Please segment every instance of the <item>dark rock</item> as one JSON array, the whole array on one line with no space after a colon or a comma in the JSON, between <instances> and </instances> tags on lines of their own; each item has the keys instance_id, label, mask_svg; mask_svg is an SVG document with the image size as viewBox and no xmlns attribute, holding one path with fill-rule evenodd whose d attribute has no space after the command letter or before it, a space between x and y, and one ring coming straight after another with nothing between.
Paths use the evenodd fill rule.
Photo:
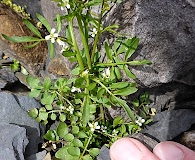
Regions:
<instances>
[{"instance_id":1,"label":"dark rock","mask_svg":"<svg viewBox=\"0 0 195 160\"><path fill-rule=\"evenodd\" d=\"M151 87L163 83L167 83L175 80L186 84L195 85L195 74L194 76L195 68L194 64L195 62L194 52L195 48L195 22L195 12L194 8L189 5L186 1L182 0L175 1L163 0L164 1L158 0L151 1L145 0L127 0L122 2L119 6L113 8L112 12L111 12L106 20L105 24L111 24L116 23L120 25L119 31L125 34L136 36L140 38L140 44L138 50L132 58L141 59L148 59L153 63L150 66L132 67L132 71L134 72L138 79L141 85ZM108 41L111 41L110 36Z\"/></svg>"},{"instance_id":2,"label":"dark rock","mask_svg":"<svg viewBox=\"0 0 195 160\"><path fill-rule=\"evenodd\" d=\"M158 142L150 137L147 136L141 133L137 133L137 134L130 135L129 137L134 138L138 140L143 144L151 151L153 151L153 149L158 143Z\"/></svg>"},{"instance_id":3,"label":"dark rock","mask_svg":"<svg viewBox=\"0 0 195 160\"><path fill-rule=\"evenodd\" d=\"M195 130L191 130L193 131L188 131L183 133L181 137L179 142L182 144L195 151Z\"/></svg>"},{"instance_id":4,"label":"dark rock","mask_svg":"<svg viewBox=\"0 0 195 160\"><path fill-rule=\"evenodd\" d=\"M40 104L35 101L35 100L22 95L16 95L6 92L0 92L0 103L1 101L0 110L1 110L0 115L0 121L5 123L9 123L16 124L25 128L26 128L28 139L29 137L29 143L27 146L25 155L28 156L37 152L38 150L38 145L41 141L42 130L41 129L38 123L28 115L27 110L28 110L35 107L38 108L40 107Z\"/></svg>"},{"instance_id":5,"label":"dark rock","mask_svg":"<svg viewBox=\"0 0 195 160\"><path fill-rule=\"evenodd\" d=\"M147 135L152 138L153 138L158 141L162 141L171 140L177 136L181 133L188 130L195 122L195 111L193 110L181 109L177 109L179 110L166 111L159 113L156 114L153 119L153 124L152 124L141 131L142 133Z\"/></svg>"},{"instance_id":6,"label":"dark rock","mask_svg":"<svg viewBox=\"0 0 195 160\"><path fill-rule=\"evenodd\" d=\"M102 147L98 156L97 155L97 160L111 160L110 158L109 151L109 150L105 145L103 146Z\"/></svg>"},{"instance_id":7,"label":"dark rock","mask_svg":"<svg viewBox=\"0 0 195 160\"><path fill-rule=\"evenodd\" d=\"M28 143L28 140L26 136L26 129L13 124L3 123L1 121L0 126L0 136L1 134L0 143L0 159L3 160L24 160L24 154L25 148Z\"/></svg>"}]
</instances>

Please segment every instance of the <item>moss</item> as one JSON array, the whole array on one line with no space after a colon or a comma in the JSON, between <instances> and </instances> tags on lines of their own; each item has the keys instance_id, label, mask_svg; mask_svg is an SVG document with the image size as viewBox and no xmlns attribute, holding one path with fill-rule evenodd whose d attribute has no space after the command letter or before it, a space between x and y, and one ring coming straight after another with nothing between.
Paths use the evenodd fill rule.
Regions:
<instances>
[{"instance_id":1,"label":"moss","mask_svg":"<svg viewBox=\"0 0 195 160\"><path fill-rule=\"evenodd\" d=\"M23 16L28 19L32 19L30 17L30 14L25 11L25 8L20 6L13 3L12 0L1 0L0 2L10 7L16 12L22 15Z\"/></svg>"}]
</instances>

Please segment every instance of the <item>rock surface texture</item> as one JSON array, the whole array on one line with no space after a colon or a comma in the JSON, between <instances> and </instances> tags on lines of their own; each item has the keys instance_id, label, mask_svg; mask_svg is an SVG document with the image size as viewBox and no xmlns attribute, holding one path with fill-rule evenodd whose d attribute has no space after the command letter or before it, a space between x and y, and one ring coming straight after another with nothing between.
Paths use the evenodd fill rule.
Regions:
<instances>
[{"instance_id":1,"label":"rock surface texture","mask_svg":"<svg viewBox=\"0 0 195 160\"><path fill-rule=\"evenodd\" d=\"M151 103L149 107L153 107L157 109L157 113L152 124L142 131L144 135L134 137L147 144L151 150L157 142L144 136L146 135L158 141L172 140L179 135L188 130L195 124L195 89L195 10L195 0L125 0L120 4L114 6L104 21L104 26L115 23L121 27L117 31L140 38L140 44L132 59L139 59L137 60L148 59L153 63L149 66L136 66L138 67L129 66L133 72L137 77L136 81L140 88L140 92L132 96L131 100L138 97L139 93L146 90L150 96ZM0 124L1 128L0 133L0 144L4 144L0 149L0 159L10 160L14 160L18 158L24 160L24 150L26 146L25 156L34 160L40 160L45 154L43 151L38 153L38 145L41 132L40 125L27 115L27 110L36 107L40 107L40 104L33 99L31 99L24 95L11 93L6 91L1 91L0 94L0 121L4 124ZM10 63L16 57L29 72L35 75L46 75L55 78L59 76L69 76L71 69L75 66L62 56L60 52L61 48L57 47L55 51L56 57L51 60L46 57L48 50L45 42L41 47L41 55L39 49L21 52L21 45L11 44L0 38L0 64ZM55 4L49 0L13 0L19 5L26 6L26 10L35 18L36 13L41 13L46 17L53 27L55 27L54 17L57 12L63 15L65 11L61 11ZM31 35L28 30L24 29L23 25L18 28L16 24L21 23L21 18L16 18L14 12L9 12L11 16L7 17L6 7L0 6L0 32L10 35L14 32L14 35ZM21 78L18 80L16 75L6 68L0 68L0 90L16 91L13 86L19 87L18 82ZM103 146L100 154L97 159L102 160L109 160L109 149ZM188 143L193 148L194 131L190 134L185 134L182 141L188 139L189 141L182 142L182 144ZM113 37L109 35L104 35L101 40L106 40L113 45ZM117 114L124 115L126 114L119 108L111 113L116 116ZM63 28L60 35L65 35L65 29ZM28 141L25 135L26 133L30 143L27 145ZM25 30L25 34L22 32L21 27ZM11 56L11 60L6 58ZM80 45L79 37L77 39ZM21 83L25 84L25 80ZM7 140L5 144L4 138Z\"/></svg>"},{"instance_id":2,"label":"rock surface texture","mask_svg":"<svg viewBox=\"0 0 195 160\"><path fill-rule=\"evenodd\" d=\"M0 126L0 145L0 159L5 160L24 160L24 156L23 154L25 150L26 145L28 144L28 140L26 134L26 129L13 124L3 123L1 121Z\"/></svg>"}]
</instances>

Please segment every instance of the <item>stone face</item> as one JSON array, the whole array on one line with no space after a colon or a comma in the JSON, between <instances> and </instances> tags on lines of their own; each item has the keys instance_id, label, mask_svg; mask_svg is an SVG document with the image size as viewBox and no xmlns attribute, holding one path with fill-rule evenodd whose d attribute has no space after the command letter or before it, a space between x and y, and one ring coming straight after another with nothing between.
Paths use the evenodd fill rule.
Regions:
<instances>
[{"instance_id":1,"label":"stone face","mask_svg":"<svg viewBox=\"0 0 195 160\"><path fill-rule=\"evenodd\" d=\"M24 154L25 148L28 143L28 140L26 136L26 129L13 124L3 123L1 121L0 126L0 147L0 159L5 160L24 160Z\"/></svg>"},{"instance_id":2,"label":"stone face","mask_svg":"<svg viewBox=\"0 0 195 160\"><path fill-rule=\"evenodd\" d=\"M107 19L106 24L116 23L120 25L119 31L126 34L139 37L140 39L140 43L138 51L135 53L134 58L139 59L147 59L151 61L152 65L148 66L138 67L132 67L132 70L135 74L142 85L151 87L158 85L162 83L167 83L175 80L181 82L188 84L195 85L195 75L194 77L195 66L193 65L195 62L194 54L195 46L195 11L186 1L182 0L175 0L171 1L167 0L155 0L151 1L145 0L138 0L134 1L128 0L125 1L117 7L114 8L112 12Z\"/></svg>"},{"instance_id":3,"label":"stone face","mask_svg":"<svg viewBox=\"0 0 195 160\"><path fill-rule=\"evenodd\" d=\"M193 131L184 132L182 136L181 135L180 143L184 145L193 150L195 150L195 130L191 130Z\"/></svg>"},{"instance_id":4,"label":"stone face","mask_svg":"<svg viewBox=\"0 0 195 160\"><path fill-rule=\"evenodd\" d=\"M38 75L40 70L44 67L46 61L46 57L48 53L47 47L47 43L45 41L40 43L34 47L32 48L25 49L24 47L30 44L28 43L16 43L10 42L6 40L1 36L0 37L0 41L1 45L0 46L0 50L4 52L6 55L16 59L26 68L28 72L34 75ZM1 26L0 29L0 33L9 36L34 36L32 33L25 25L22 21L22 17L21 17L16 13L13 11L8 7L0 3L0 22Z\"/></svg>"},{"instance_id":5,"label":"stone face","mask_svg":"<svg viewBox=\"0 0 195 160\"><path fill-rule=\"evenodd\" d=\"M97 155L97 160L111 160L110 157L109 150L105 145L101 147L103 148L100 149L100 152L98 156Z\"/></svg>"},{"instance_id":6,"label":"stone face","mask_svg":"<svg viewBox=\"0 0 195 160\"><path fill-rule=\"evenodd\" d=\"M28 110L35 107L37 108L40 107L40 103L39 105L35 100L22 95L16 95L6 92L0 92L0 103L1 101L0 110L1 110L0 115L0 122L16 124L22 127L26 128L28 139L29 137L29 143L26 149L26 156L36 153L38 150L38 143L40 143L41 138L40 140L41 131L38 123L27 114L27 110Z\"/></svg>"},{"instance_id":7,"label":"stone face","mask_svg":"<svg viewBox=\"0 0 195 160\"><path fill-rule=\"evenodd\" d=\"M153 138L154 138L159 141L162 141L171 140L177 136L181 133L187 130L191 127L191 125L195 123L195 112L194 110L178 109L179 110L166 111L159 113L153 118L153 124L150 125L152 126L147 126L147 128L143 130L142 129L142 133L146 134Z\"/></svg>"}]
</instances>

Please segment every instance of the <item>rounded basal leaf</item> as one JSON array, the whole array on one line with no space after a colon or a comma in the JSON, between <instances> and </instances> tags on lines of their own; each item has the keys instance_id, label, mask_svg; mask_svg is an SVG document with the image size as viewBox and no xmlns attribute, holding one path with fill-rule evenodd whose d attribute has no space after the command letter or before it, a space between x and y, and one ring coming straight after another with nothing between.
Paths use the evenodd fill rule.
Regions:
<instances>
[{"instance_id":1,"label":"rounded basal leaf","mask_svg":"<svg viewBox=\"0 0 195 160\"><path fill-rule=\"evenodd\" d=\"M68 147L67 151L70 155L75 156L75 158L80 156L80 149L77 147Z\"/></svg>"},{"instance_id":2,"label":"rounded basal leaf","mask_svg":"<svg viewBox=\"0 0 195 160\"><path fill-rule=\"evenodd\" d=\"M44 111L40 111L39 109L39 118L44 121L47 120L48 116L48 113Z\"/></svg>"},{"instance_id":3,"label":"rounded basal leaf","mask_svg":"<svg viewBox=\"0 0 195 160\"><path fill-rule=\"evenodd\" d=\"M53 108L54 107L50 104L46 105L45 104L45 108L48 110L52 110Z\"/></svg>"},{"instance_id":4,"label":"rounded basal leaf","mask_svg":"<svg viewBox=\"0 0 195 160\"><path fill-rule=\"evenodd\" d=\"M41 123L41 121L40 117L36 117L38 118L35 118L35 121L39 123L40 121Z\"/></svg>"},{"instance_id":5,"label":"rounded basal leaf","mask_svg":"<svg viewBox=\"0 0 195 160\"><path fill-rule=\"evenodd\" d=\"M66 119L66 115L64 114L60 114L59 118L60 120L60 121L64 122Z\"/></svg>"},{"instance_id":6,"label":"rounded basal leaf","mask_svg":"<svg viewBox=\"0 0 195 160\"><path fill-rule=\"evenodd\" d=\"M45 90L49 90L51 86L51 79L49 78L45 78L44 81L43 86Z\"/></svg>"},{"instance_id":7,"label":"rounded basal leaf","mask_svg":"<svg viewBox=\"0 0 195 160\"><path fill-rule=\"evenodd\" d=\"M31 88L37 88L39 86L40 80L39 79L32 76L27 76L26 80L28 84Z\"/></svg>"},{"instance_id":8,"label":"rounded basal leaf","mask_svg":"<svg viewBox=\"0 0 195 160\"><path fill-rule=\"evenodd\" d=\"M69 134L67 134L63 137L65 141L72 141L74 138L73 134L67 133Z\"/></svg>"},{"instance_id":9,"label":"rounded basal leaf","mask_svg":"<svg viewBox=\"0 0 195 160\"><path fill-rule=\"evenodd\" d=\"M65 146L63 147L56 152L55 157L61 160L77 160L80 158L77 156L73 156L68 153L68 148L70 147Z\"/></svg>"},{"instance_id":10,"label":"rounded basal leaf","mask_svg":"<svg viewBox=\"0 0 195 160\"><path fill-rule=\"evenodd\" d=\"M29 97L34 98L32 97L36 98L40 95L41 91L42 90L32 88L30 93L29 94L28 93Z\"/></svg>"},{"instance_id":11,"label":"rounded basal leaf","mask_svg":"<svg viewBox=\"0 0 195 160\"><path fill-rule=\"evenodd\" d=\"M72 133L74 134L78 134L79 130L79 127L77 126L73 126L72 129Z\"/></svg>"},{"instance_id":12,"label":"rounded basal leaf","mask_svg":"<svg viewBox=\"0 0 195 160\"><path fill-rule=\"evenodd\" d=\"M87 88L89 91L93 90L96 86L96 84L97 83L94 82L90 83L87 87Z\"/></svg>"},{"instance_id":13,"label":"rounded basal leaf","mask_svg":"<svg viewBox=\"0 0 195 160\"><path fill-rule=\"evenodd\" d=\"M83 158L83 160L93 160L93 158L89 155L85 155Z\"/></svg>"},{"instance_id":14,"label":"rounded basal leaf","mask_svg":"<svg viewBox=\"0 0 195 160\"><path fill-rule=\"evenodd\" d=\"M43 125L47 125L48 121L49 120L45 120L41 123L43 123Z\"/></svg>"},{"instance_id":15,"label":"rounded basal leaf","mask_svg":"<svg viewBox=\"0 0 195 160\"><path fill-rule=\"evenodd\" d=\"M100 151L100 149L98 148L90 148L92 149L88 149L90 150L88 151L90 155L94 157L98 155Z\"/></svg>"},{"instance_id":16,"label":"rounded basal leaf","mask_svg":"<svg viewBox=\"0 0 195 160\"><path fill-rule=\"evenodd\" d=\"M56 120L56 116L57 117L55 113L52 113L50 117L51 117L51 120Z\"/></svg>"},{"instance_id":17,"label":"rounded basal leaf","mask_svg":"<svg viewBox=\"0 0 195 160\"><path fill-rule=\"evenodd\" d=\"M85 132L81 131L78 133L78 137L80 138L84 138L88 137Z\"/></svg>"},{"instance_id":18,"label":"rounded basal leaf","mask_svg":"<svg viewBox=\"0 0 195 160\"><path fill-rule=\"evenodd\" d=\"M55 98L55 94L49 94L46 90L42 96L41 103L44 105L51 105Z\"/></svg>"},{"instance_id":19,"label":"rounded basal leaf","mask_svg":"<svg viewBox=\"0 0 195 160\"><path fill-rule=\"evenodd\" d=\"M33 118L36 118L38 115L38 110L35 108L32 109L28 111L28 115Z\"/></svg>"},{"instance_id":20,"label":"rounded basal leaf","mask_svg":"<svg viewBox=\"0 0 195 160\"><path fill-rule=\"evenodd\" d=\"M48 140L55 141L59 139L59 138L54 130L48 130L46 134L45 133L44 138Z\"/></svg>"},{"instance_id":21,"label":"rounded basal leaf","mask_svg":"<svg viewBox=\"0 0 195 160\"><path fill-rule=\"evenodd\" d=\"M58 133L59 137L64 138L64 137L68 132L69 129L66 123L62 122L58 125L57 130L57 135Z\"/></svg>"},{"instance_id":22,"label":"rounded basal leaf","mask_svg":"<svg viewBox=\"0 0 195 160\"><path fill-rule=\"evenodd\" d=\"M82 148L83 147L83 143L78 139L74 139L73 142L74 146L77 147L81 147Z\"/></svg>"},{"instance_id":23,"label":"rounded basal leaf","mask_svg":"<svg viewBox=\"0 0 195 160\"><path fill-rule=\"evenodd\" d=\"M113 93L116 95L127 96L134 93L138 90L136 87L132 87L130 86L116 91Z\"/></svg>"}]
</instances>

